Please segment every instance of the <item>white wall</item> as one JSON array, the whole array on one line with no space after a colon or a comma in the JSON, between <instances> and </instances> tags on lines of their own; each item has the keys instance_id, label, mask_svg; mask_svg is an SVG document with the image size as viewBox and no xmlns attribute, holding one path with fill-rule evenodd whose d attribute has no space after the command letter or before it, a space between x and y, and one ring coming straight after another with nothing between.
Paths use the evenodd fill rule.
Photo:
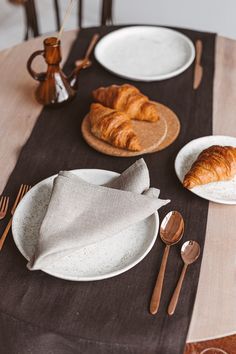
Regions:
<instances>
[{"instance_id":1,"label":"white wall","mask_svg":"<svg viewBox=\"0 0 236 354\"><path fill-rule=\"evenodd\" d=\"M211 31L236 39L236 0L134 0L114 0L114 23L121 24L144 23L187 27L200 30ZM23 12L21 6L14 6L8 3L7 0L0 0L0 49L10 46L21 41L24 35ZM55 20L53 12L53 0L35 0L38 9L39 17L39 23L41 31L45 33L52 32L55 28ZM99 24L101 0L84 0L85 7L84 10L84 26L91 26ZM77 24L77 7L75 3L73 12L66 25L66 29L76 28ZM65 10L68 0L59 0L62 12Z\"/></svg>"},{"instance_id":2,"label":"white wall","mask_svg":"<svg viewBox=\"0 0 236 354\"><path fill-rule=\"evenodd\" d=\"M115 4L115 22L120 23L148 23L179 26L208 31L213 31L225 36L228 36L236 39L236 0L153 0L114 0Z\"/></svg>"}]
</instances>

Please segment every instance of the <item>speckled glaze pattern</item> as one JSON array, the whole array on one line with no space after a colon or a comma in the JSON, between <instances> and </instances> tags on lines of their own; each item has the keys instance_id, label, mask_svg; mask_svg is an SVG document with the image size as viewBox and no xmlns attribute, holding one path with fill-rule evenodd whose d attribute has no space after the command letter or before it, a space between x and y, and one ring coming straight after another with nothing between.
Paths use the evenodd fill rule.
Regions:
<instances>
[{"instance_id":1,"label":"speckled glaze pattern","mask_svg":"<svg viewBox=\"0 0 236 354\"><path fill-rule=\"evenodd\" d=\"M181 33L174 30L161 27L145 26L133 26L116 30L107 35L100 40L95 49L95 56L99 63L107 69L121 77L127 78L140 81L154 81L161 80L173 77L181 73L189 67L193 61L195 56L195 49L191 40L186 36Z\"/></svg>"},{"instance_id":2,"label":"speckled glaze pattern","mask_svg":"<svg viewBox=\"0 0 236 354\"><path fill-rule=\"evenodd\" d=\"M213 145L232 146L236 147L236 137L220 136L207 136L197 139L193 140L184 146L179 152L176 158L175 163L175 170L178 177L181 183L182 183L185 175L189 170L201 151ZM190 191L199 196L210 201L225 204L236 204L236 175L232 180L228 181L223 181L210 183L205 185L195 187L192 189Z\"/></svg>"},{"instance_id":3,"label":"speckled glaze pattern","mask_svg":"<svg viewBox=\"0 0 236 354\"><path fill-rule=\"evenodd\" d=\"M158 233L159 223L158 212L148 218L119 233L96 244L85 247L71 255L62 258L60 265L52 266L45 271L49 274L63 279L79 281L83 281L98 280L114 276L124 272L136 265L146 256L153 246ZM23 199L17 208L14 215L12 228L14 241L22 255L28 260L33 256L38 240L40 227L46 211L50 198L54 176L52 176L42 181L32 188ZM115 171L95 170L74 170L73 172L90 183L99 184L106 184L118 175Z\"/></svg>"}]
</instances>

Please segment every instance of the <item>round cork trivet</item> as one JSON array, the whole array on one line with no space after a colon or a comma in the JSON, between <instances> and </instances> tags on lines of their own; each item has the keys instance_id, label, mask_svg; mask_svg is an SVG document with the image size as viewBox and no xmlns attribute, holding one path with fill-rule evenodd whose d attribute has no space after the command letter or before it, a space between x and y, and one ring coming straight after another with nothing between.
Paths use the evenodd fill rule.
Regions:
<instances>
[{"instance_id":1,"label":"round cork trivet","mask_svg":"<svg viewBox=\"0 0 236 354\"><path fill-rule=\"evenodd\" d=\"M90 122L88 114L84 119L81 126L82 134L87 143L93 148L98 151L108 155L114 156L125 157L136 156L144 154L151 152L159 146L165 138L167 133L167 126L166 121L162 116L157 122L153 123L141 121L132 121L133 128L139 139L140 144L142 147L142 151L131 151L115 147L101 140L94 136L91 132Z\"/></svg>"},{"instance_id":2,"label":"round cork trivet","mask_svg":"<svg viewBox=\"0 0 236 354\"><path fill-rule=\"evenodd\" d=\"M178 118L175 113L168 108L168 107L161 105L158 104L159 109L162 111L163 117L164 115L166 120L167 126L167 133L165 138L159 146L155 149L154 148L152 152L156 152L164 149L173 143L177 138L179 134L181 126Z\"/></svg>"},{"instance_id":3,"label":"round cork trivet","mask_svg":"<svg viewBox=\"0 0 236 354\"><path fill-rule=\"evenodd\" d=\"M178 119L174 113L170 109L165 106L158 103L158 106L160 114L160 119L156 122L139 121L133 120L132 123L134 130L138 137L143 150L137 152L120 149L109 144L99 139L92 134L88 115L83 119L81 128L82 134L87 143L93 148L98 151L108 155L114 156L125 157L136 156L146 154L152 152L158 151L159 145L162 150L166 145L174 141L171 137L174 133L176 139L176 130L171 133L171 136L168 133L168 122L170 122L172 126L179 127L179 123ZM177 120L178 124L173 124ZM167 136L168 136L167 142L165 143Z\"/></svg>"}]
</instances>

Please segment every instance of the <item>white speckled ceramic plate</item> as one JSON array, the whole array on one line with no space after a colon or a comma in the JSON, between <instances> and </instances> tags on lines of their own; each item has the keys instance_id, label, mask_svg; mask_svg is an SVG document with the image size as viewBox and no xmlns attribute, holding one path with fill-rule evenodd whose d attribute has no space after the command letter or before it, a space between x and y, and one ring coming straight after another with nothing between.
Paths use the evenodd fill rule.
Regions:
<instances>
[{"instance_id":1,"label":"white speckled ceramic plate","mask_svg":"<svg viewBox=\"0 0 236 354\"><path fill-rule=\"evenodd\" d=\"M113 31L102 38L97 45L95 49L95 56L100 64L110 71L122 77L134 80L145 81L154 81L166 79L173 77L181 73L189 67L193 61L195 56L195 49L191 40L187 37L179 32L167 28L150 26L132 26Z\"/></svg>"},{"instance_id":2,"label":"white speckled ceramic plate","mask_svg":"<svg viewBox=\"0 0 236 354\"><path fill-rule=\"evenodd\" d=\"M83 248L70 256L62 258L60 265L50 267L45 272L59 278L77 281L88 281L104 279L115 276L128 270L137 264L146 256L153 246L158 233L159 223L159 218L157 212L148 218L132 226L120 233L98 243ZM17 247L24 257L28 260L33 256L38 239L40 226L44 216L50 197L54 175L40 182L31 189L23 199L17 208L14 215L12 227L13 237ZM119 174L110 171L93 169L72 170L72 172L89 182L100 185L108 182Z\"/></svg>"},{"instance_id":3,"label":"white speckled ceramic plate","mask_svg":"<svg viewBox=\"0 0 236 354\"><path fill-rule=\"evenodd\" d=\"M208 136L193 140L184 146L179 152L176 158L175 163L175 170L178 177L181 182L183 182L184 176L189 170L193 162L194 162L201 151L213 145L227 145L236 147L236 138L227 136ZM236 204L236 175L232 180L228 181L223 181L210 183L205 185L194 187L190 191L199 196L210 201L225 204Z\"/></svg>"}]
</instances>

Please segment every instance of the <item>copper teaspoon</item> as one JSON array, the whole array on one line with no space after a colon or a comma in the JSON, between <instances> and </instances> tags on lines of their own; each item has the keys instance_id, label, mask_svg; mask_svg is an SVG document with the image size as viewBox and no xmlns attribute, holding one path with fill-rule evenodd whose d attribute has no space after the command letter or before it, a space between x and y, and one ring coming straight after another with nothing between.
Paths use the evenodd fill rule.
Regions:
<instances>
[{"instance_id":1,"label":"copper teaspoon","mask_svg":"<svg viewBox=\"0 0 236 354\"><path fill-rule=\"evenodd\" d=\"M166 245L163 256L159 272L153 292L150 305L150 313L154 315L157 313L159 307L161 296L166 266L170 248L170 246L175 244L180 241L183 235L184 231L184 221L182 216L179 212L175 211L171 211L166 215L161 224L160 231L160 236L162 240Z\"/></svg>"},{"instance_id":2,"label":"copper teaspoon","mask_svg":"<svg viewBox=\"0 0 236 354\"><path fill-rule=\"evenodd\" d=\"M177 304L185 274L188 266L197 260L200 254L200 248L199 244L195 241L187 241L182 245L181 252L181 256L184 263L184 266L182 270L181 274L174 292L171 299L168 309L168 313L169 315L173 315Z\"/></svg>"},{"instance_id":3,"label":"copper teaspoon","mask_svg":"<svg viewBox=\"0 0 236 354\"><path fill-rule=\"evenodd\" d=\"M89 44L88 48L84 57L85 58L80 59L75 62L77 72L78 70L84 69L90 66L91 66L92 63L89 58L99 38L99 34L97 32L92 38Z\"/></svg>"}]
</instances>

